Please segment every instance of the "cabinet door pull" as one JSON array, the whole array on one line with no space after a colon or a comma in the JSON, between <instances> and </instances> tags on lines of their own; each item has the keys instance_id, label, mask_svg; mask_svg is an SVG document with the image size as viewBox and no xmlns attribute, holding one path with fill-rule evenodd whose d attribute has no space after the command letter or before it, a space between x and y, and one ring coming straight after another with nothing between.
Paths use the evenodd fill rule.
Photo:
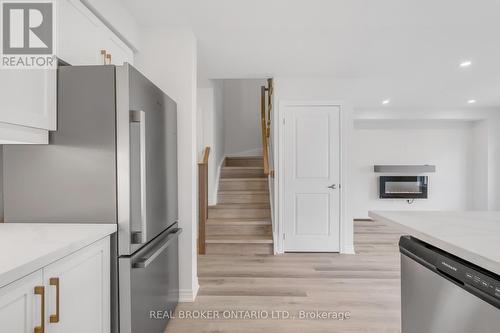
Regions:
<instances>
[{"instance_id":1,"label":"cabinet door pull","mask_svg":"<svg viewBox=\"0 0 500 333\"><path fill-rule=\"evenodd\" d=\"M106 65L106 59L107 51L103 49L102 50L101 48L100 53L103 59L103 64Z\"/></svg>"},{"instance_id":2,"label":"cabinet door pull","mask_svg":"<svg viewBox=\"0 0 500 333\"><path fill-rule=\"evenodd\" d=\"M49 318L50 323L58 323L60 319L60 283L59 278L50 278L49 283L51 286L55 286L56 290L56 312L55 314L51 314Z\"/></svg>"},{"instance_id":3,"label":"cabinet door pull","mask_svg":"<svg viewBox=\"0 0 500 333\"><path fill-rule=\"evenodd\" d=\"M34 289L34 294L37 295L41 296L41 305L40 309L41 325L34 328L34 333L44 333L45 331L45 290L44 286L36 286Z\"/></svg>"}]
</instances>

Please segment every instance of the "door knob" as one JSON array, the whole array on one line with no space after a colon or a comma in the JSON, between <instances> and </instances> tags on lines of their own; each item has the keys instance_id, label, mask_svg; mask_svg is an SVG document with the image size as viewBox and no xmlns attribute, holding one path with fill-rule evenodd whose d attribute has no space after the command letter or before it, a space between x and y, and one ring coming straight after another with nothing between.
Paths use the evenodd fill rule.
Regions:
<instances>
[{"instance_id":1,"label":"door knob","mask_svg":"<svg viewBox=\"0 0 500 333\"><path fill-rule=\"evenodd\" d=\"M335 184L331 184L333 185L328 186L328 188L333 189L337 189L337 185Z\"/></svg>"}]
</instances>

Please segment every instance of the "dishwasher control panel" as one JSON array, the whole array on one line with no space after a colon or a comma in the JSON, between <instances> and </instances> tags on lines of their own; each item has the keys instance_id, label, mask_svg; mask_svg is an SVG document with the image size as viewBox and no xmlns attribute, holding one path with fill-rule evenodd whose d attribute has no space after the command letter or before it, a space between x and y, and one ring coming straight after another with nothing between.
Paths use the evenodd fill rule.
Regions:
<instances>
[{"instance_id":1,"label":"dishwasher control panel","mask_svg":"<svg viewBox=\"0 0 500 333\"><path fill-rule=\"evenodd\" d=\"M417 239L407 236L403 236L400 240L400 248L403 253L408 253L416 257L421 261L425 262L430 267L432 267L440 273L456 283L463 286L467 289L472 289L496 299L500 301L500 276L480 268L466 261L434 247Z\"/></svg>"},{"instance_id":2,"label":"dishwasher control panel","mask_svg":"<svg viewBox=\"0 0 500 333\"><path fill-rule=\"evenodd\" d=\"M466 265L446 255L440 254L436 254L436 268L440 271L448 275L457 280L457 282L468 285L492 296L500 299L500 281Z\"/></svg>"}]
</instances>

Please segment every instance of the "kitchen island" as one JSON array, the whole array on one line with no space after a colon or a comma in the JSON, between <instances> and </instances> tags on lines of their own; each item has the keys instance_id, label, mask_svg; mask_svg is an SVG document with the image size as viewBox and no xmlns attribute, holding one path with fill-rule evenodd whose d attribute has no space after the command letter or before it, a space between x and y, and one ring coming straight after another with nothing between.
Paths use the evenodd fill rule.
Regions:
<instances>
[{"instance_id":1,"label":"kitchen island","mask_svg":"<svg viewBox=\"0 0 500 333\"><path fill-rule=\"evenodd\" d=\"M401 254L401 333L441 333L445 332L464 333L497 333L500 326L500 212L427 212L369 212L370 217L378 221L393 226L409 235L400 238L399 246Z\"/></svg>"},{"instance_id":2,"label":"kitchen island","mask_svg":"<svg viewBox=\"0 0 500 333\"><path fill-rule=\"evenodd\" d=\"M460 212L450 211L418 211L412 212L404 211L372 211L368 213L372 219L382 222L394 227L398 228L409 235L449 253L468 261L480 267L500 275L500 212L488 211L464 211Z\"/></svg>"}]
</instances>

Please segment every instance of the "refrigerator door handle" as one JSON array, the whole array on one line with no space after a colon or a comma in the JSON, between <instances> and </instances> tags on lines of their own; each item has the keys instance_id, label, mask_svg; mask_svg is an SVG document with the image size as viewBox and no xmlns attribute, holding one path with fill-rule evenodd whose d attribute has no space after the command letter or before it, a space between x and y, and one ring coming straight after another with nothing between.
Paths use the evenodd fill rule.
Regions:
<instances>
[{"instance_id":1,"label":"refrigerator door handle","mask_svg":"<svg viewBox=\"0 0 500 333\"><path fill-rule=\"evenodd\" d=\"M146 268L171 244L174 239L178 237L182 230L181 228L180 228L168 235L158 248L153 251L152 250L152 254L146 257L141 257L139 258L135 261L133 261L132 266L134 268Z\"/></svg>"},{"instance_id":2,"label":"refrigerator door handle","mask_svg":"<svg viewBox=\"0 0 500 333\"><path fill-rule=\"evenodd\" d=\"M139 156L140 164L139 168L140 170L140 219L141 231L133 233L132 242L136 244L141 244L146 243L147 239L147 195L146 160L146 116L145 111L141 110L137 111L133 110L130 113L130 123L139 123Z\"/></svg>"}]
</instances>

